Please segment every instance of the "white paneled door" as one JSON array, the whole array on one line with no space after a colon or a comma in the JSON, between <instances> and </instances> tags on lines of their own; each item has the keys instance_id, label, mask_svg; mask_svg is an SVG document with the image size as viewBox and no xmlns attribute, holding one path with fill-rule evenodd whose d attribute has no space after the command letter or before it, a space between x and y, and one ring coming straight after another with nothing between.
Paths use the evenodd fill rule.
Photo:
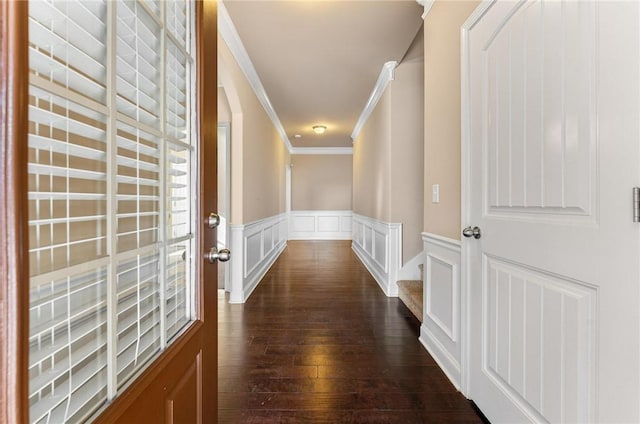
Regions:
<instances>
[{"instance_id":1,"label":"white paneled door","mask_svg":"<svg viewBox=\"0 0 640 424\"><path fill-rule=\"evenodd\" d=\"M465 238L463 243L469 313L467 331L467 392L493 423L540 422L575 423L598 422L640 422L640 224L632 222L632 187L640 184L640 95L639 72L640 2L556 1L485 2L463 27L463 85L465 188L464 224L481 229L481 238Z\"/></svg>"}]
</instances>

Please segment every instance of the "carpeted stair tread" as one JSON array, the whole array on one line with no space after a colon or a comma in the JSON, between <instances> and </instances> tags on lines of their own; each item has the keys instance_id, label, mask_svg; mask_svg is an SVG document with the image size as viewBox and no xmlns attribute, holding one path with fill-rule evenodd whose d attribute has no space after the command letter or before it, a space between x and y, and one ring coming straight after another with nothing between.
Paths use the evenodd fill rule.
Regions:
<instances>
[{"instance_id":1,"label":"carpeted stair tread","mask_svg":"<svg viewBox=\"0 0 640 424\"><path fill-rule=\"evenodd\" d=\"M423 319L423 283L419 280L401 280L397 282L399 298L421 323Z\"/></svg>"}]
</instances>

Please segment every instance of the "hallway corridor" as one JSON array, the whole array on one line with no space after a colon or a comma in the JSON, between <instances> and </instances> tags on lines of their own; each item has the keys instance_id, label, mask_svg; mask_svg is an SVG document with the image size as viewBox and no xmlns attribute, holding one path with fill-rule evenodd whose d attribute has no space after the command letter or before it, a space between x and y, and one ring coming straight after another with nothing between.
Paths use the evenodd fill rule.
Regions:
<instances>
[{"instance_id":1,"label":"hallway corridor","mask_svg":"<svg viewBox=\"0 0 640 424\"><path fill-rule=\"evenodd\" d=\"M290 241L286 249L245 304L229 305L222 296L219 300L219 423L476 423L481 422L468 401L458 393L418 341L419 323L397 298L387 298L351 250L350 241Z\"/></svg>"}]
</instances>

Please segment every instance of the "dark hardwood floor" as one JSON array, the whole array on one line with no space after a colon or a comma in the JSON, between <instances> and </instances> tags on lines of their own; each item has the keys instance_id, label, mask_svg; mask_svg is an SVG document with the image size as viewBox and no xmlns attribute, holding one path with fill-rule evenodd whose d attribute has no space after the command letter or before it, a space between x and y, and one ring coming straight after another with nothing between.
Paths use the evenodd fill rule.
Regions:
<instances>
[{"instance_id":1,"label":"dark hardwood floor","mask_svg":"<svg viewBox=\"0 0 640 424\"><path fill-rule=\"evenodd\" d=\"M351 250L349 241L313 242L290 241L287 248L244 305L229 305L222 297L219 302L219 423L481 423L471 404L451 384L418 340L419 323L397 298L387 298Z\"/></svg>"}]
</instances>

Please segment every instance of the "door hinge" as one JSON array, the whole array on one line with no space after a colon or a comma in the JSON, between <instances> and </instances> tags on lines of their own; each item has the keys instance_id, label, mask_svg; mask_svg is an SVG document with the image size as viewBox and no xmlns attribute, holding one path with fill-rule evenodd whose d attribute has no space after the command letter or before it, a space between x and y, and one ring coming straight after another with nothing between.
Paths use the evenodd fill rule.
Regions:
<instances>
[{"instance_id":1,"label":"door hinge","mask_svg":"<svg viewBox=\"0 0 640 424\"><path fill-rule=\"evenodd\" d=\"M640 187L634 187L633 190L633 222L640 222Z\"/></svg>"}]
</instances>

